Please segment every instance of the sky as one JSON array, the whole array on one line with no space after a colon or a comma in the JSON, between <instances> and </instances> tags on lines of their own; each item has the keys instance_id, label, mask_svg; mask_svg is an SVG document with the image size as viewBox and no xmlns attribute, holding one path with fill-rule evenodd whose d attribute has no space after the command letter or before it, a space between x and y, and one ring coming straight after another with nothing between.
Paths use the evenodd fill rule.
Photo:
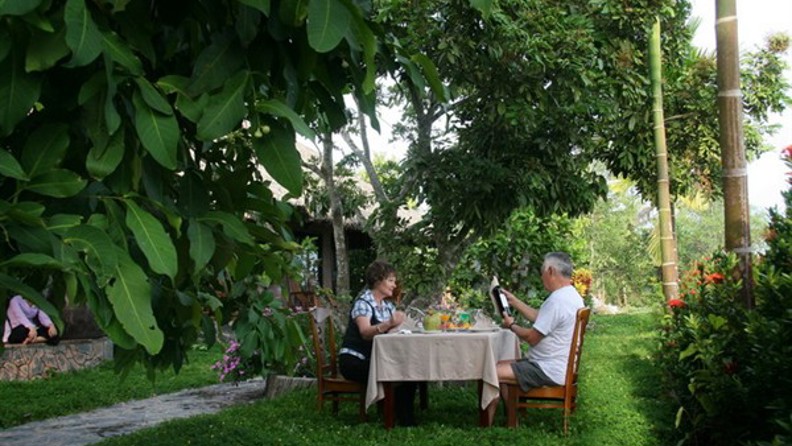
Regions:
<instances>
[{"instance_id":1,"label":"sky","mask_svg":"<svg viewBox=\"0 0 792 446\"><path fill-rule=\"evenodd\" d=\"M766 141L773 149L749 165L748 174L748 188L750 205L756 209L765 209L776 206L782 209L784 205L781 192L787 188L786 177L787 168L780 158L781 150L792 144L792 110L788 110L782 115L774 115L770 122L782 124L782 128L773 136L767 137ZM738 40L741 52L749 51L761 45L769 34L783 31L792 37L792 0L736 0L738 20ZM716 0L690 0L693 6L691 17L699 17L701 21L694 38L694 45L714 52L716 48L715 13ZM390 158L401 158L407 150L405 141L389 142L390 129L400 117L396 110L380 110L381 136L372 130L370 136L373 150ZM792 85L792 67L785 71L788 82ZM787 54L787 62L792 66L792 49Z\"/></svg>"}]
</instances>

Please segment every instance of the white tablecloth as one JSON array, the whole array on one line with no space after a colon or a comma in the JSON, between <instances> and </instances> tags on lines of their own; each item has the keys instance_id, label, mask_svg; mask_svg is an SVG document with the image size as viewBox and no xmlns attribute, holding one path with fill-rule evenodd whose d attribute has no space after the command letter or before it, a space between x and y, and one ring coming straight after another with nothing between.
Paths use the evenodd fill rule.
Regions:
<instances>
[{"instance_id":1,"label":"white tablecloth","mask_svg":"<svg viewBox=\"0 0 792 446\"><path fill-rule=\"evenodd\" d=\"M509 330L500 329L496 331L482 331L422 333L401 334L395 333L375 336L374 338L366 400L367 407L384 397L383 381L440 381L483 380L484 384L481 400L481 409L485 409L499 394L499 382L497 376L496 365L498 361L518 358L519 352L518 338Z\"/></svg>"}]
</instances>

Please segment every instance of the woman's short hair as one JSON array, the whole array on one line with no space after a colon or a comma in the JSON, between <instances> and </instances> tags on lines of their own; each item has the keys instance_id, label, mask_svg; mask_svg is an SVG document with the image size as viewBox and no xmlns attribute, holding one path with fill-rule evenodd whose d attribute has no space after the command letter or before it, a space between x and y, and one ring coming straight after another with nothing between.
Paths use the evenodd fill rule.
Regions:
<instances>
[{"instance_id":1,"label":"woman's short hair","mask_svg":"<svg viewBox=\"0 0 792 446\"><path fill-rule=\"evenodd\" d=\"M367 267L365 274L365 281L368 289L374 289L377 283L386 279L391 275L395 275L396 271L394 267L388 263L382 260L376 260Z\"/></svg>"},{"instance_id":2,"label":"woman's short hair","mask_svg":"<svg viewBox=\"0 0 792 446\"><path fill-rule=\"evenodd\" d=\"M561 275L566 278L572 278L573 270L574 267L570 255L564 252L551 252L544 255L543 270L551 266Z\"/></svg>"}]
</instances>

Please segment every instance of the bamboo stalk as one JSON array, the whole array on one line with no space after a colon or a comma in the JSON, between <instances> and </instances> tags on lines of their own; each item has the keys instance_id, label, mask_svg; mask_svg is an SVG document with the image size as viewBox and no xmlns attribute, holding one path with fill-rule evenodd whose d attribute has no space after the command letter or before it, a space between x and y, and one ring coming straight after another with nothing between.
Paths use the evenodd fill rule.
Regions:
<instances>
[{"instance_id":1,"label":"bamboo stalk","mask_svg":"<svg viewBox=\"0 0 792 446\"><path fill-rule=\"evenodd\" d=\"M747 186L747 168L744 143L742 98L740 85L738 35L736 6L736 0L717 0L716 18L718 101L721 154L723 173L724 207L725 225L724 229L726 250L734 252L739 256L739 273L743 283L742 296L746 308L753 308L753 284L752 275L749 206Z\"/></svg>"},{"instance_id":2,"label":"bamboo stalk","mask_svg":"<svg viewBox=\"0 0 792 446\"><path fill-rule=\"evenodd\" d=\"M660 23L657 17L652 27L649 44L650 74L653 98L654 139L655 145L658 176L657 180L660 239L662 263L662 286L664 295L667 300L678 298L678 276L676 243L673 230L673 223L671 210L670 185L663 107L661 50L660 45Z\"/></svg>"}]
</instances>

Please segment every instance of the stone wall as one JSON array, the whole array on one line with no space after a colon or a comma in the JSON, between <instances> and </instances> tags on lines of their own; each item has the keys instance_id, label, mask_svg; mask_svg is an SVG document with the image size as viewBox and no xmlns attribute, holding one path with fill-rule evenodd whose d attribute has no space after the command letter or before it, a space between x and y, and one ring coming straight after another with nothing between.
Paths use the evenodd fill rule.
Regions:
<instances>
[{"instance_id":1,"label":"stone wall","mask_svg":"<svg viewBox=\"0 0 792 446\"><path fill-rule=\"evenodd\" d=\"M107 337L97 339L63 340L56 346L52 346L42 343L38 344L18 345L6 344L0 360L0 380L8 381L15 380L27 380L44 377L53 372L62 372L81 369L94 366L113 357L113 344Z\"/></svg>"}]
</instances>

